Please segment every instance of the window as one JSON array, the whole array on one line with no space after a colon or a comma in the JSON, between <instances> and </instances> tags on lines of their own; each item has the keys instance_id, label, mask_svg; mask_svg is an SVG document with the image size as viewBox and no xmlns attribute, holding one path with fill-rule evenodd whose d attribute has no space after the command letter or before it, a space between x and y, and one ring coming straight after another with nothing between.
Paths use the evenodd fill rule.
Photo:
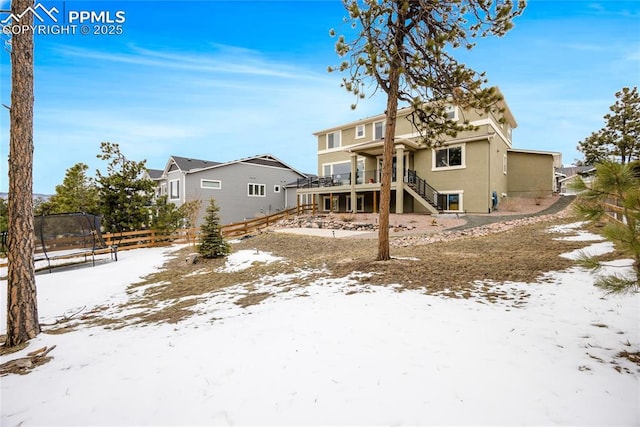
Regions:
<instances>
[{"instance_id":1,"label":"window","mask_svg":"<svg viewBox=\"0 0 640 427\"><path fill-rule=\"evenodd\" d=\"M450 105L445 107L445 115L447 120L456 121L458 121L458 114L457 107L452 105Z\"/></svg>"},{"instance_id":2,"label":"window","mask_svg":"<svg viewBox=\"0 0 640 427\"><path fill-rule=\"evenodd\" d=\"M274 193L280 193L281 191L281 186L279 185L274 185Z\"/></svg>"},{"instance_id":3,"label":"window","mask_svg":"<svg viewBox=\"0 0 640 427\"><path fill-rule=\"evenodd\" d=\"M266 185L264 184L259 184L249 183L248 186L248 196L251 197L266 197Z\"/></svg>"},{"instance_id":4,"label":"window","mask_svg":"<svg viewBox=\"0 0 640 427\"><path fill-rule=\"evenodd\" d=\"M382 122L375 122L374 125L374 140L379 140L383 139L384 135L384 121L380 121Z\"/></svg>"},{"instance_id":5,"label":"window","mask_svg":"<svg viewBox=\"0 0 640 427\"><path fill-rule=\"evenodd\" d=\"M167 184L168 183L164 182L160 184L160 190L159 195L162 196L166 196L167 194Z\"/></svg>"},{"instance_id":6,"label":"window","mask_svg":"<svg viewBox=\"0 0 640 427\"><path fill-rule=\"evenodd\" d=\"M170 192L169 197L171 199L179 199L180 197L180 180L172 180L170 181L169 182L169 188Z\"/></svg>"},{"instance_id":7,"label":"window","mask_svg":"<svg viewBox=\"0 0 640 427\"><path fill-rule=\"evenodd\" d=\"M507 175L507 156L508 155L504 154L503 159L503 174Z\"/></svg>"},{"instance_id":8,"label":"window","mask_svg":"<svg viewBox=\"0 0 640 427\"><path fill-rule=\"evenodd\" d=\"M335 196L331 197L327 196L323 196L323 210L325 211L329 211L338 212L339 210L339 196Z\"/></svg>"},{"instance_id":9,"label":"window","mask_svg":"<svg viewBox=\"0 0 640 427\"><path fill-rule=\"evenodd\" d=\"M303 205L312 204L314 201L313 195L311 194L301 194L300 197L300 204Z\"/></svg>"},{"instance_id":10,"label":"window","mask_svg":"<svg viewBox=\"0 0 640 427\"><path fill-rule=\"evenodd\" d=\"M439 208L445 211L462 211L462 194L458 193L441 194L442 193L438 195Z\"/></svg>"},{"instance_id":11,"label":"window","mask_svg":"<svg viewBox=\"0 0 640 427\"><path fill-rule=\"evenodd\" d=\"M365 137L365 125L363 124L356 126L355 137L357 139Z\"/></svg>"},{"instance_id":12,"label":"window","mask_svg":"<svg viewBox=\"0 0 640 427\"><path fill-rule=\"evenodd\" d=\"M340 163L324 164L323 167L323 177L333 177L333 181L342 185L350 185L351 167L351 162L344 162ZM357 162L357 182L361 183L362 173L364 170L364 160L359 159Z\"/></svg>"},{"instance_id":13,"label":"window","mask_svg":"<svg viewBox=\"0 0 640 427\"><path fill-rule=\"evenodd\" d=\"M201 188L206 189L221 189L221 181L217 180L213 180L201 179Z\"/></svg>"},{"instance_id":14,"label":"window","mask_svg":"<svg viewBox=\"0 0 640 427\"><path fill-rule=\"evenodd\" d=\"M340 133L338 130L337 132L329 133L327 135L327 149L339 148L341 145L340 137Z\"/></svg>"},{"instance_id":15,"label":"window","mask_svg":"<svg viewBox=\"0 0 640 427\"><path fill-rule=\"evenodd\" d=\"M364 195L357 195L356 198L356 212L364 212ZM346 199L346 209L347 213L352 211L351 200L351 196L347 194Z\"/></svg>"},{"instance_id":16,"label":"window","mask_svg":"<svg viewBox=\"0 0 640 427\"><path fill-rule=\"evenodd\" d=\"M453 146L435 150L434 157L433 169L446 168L459 168L464 167L464 159L463 146Z\"/></svg>"}]
</instances>

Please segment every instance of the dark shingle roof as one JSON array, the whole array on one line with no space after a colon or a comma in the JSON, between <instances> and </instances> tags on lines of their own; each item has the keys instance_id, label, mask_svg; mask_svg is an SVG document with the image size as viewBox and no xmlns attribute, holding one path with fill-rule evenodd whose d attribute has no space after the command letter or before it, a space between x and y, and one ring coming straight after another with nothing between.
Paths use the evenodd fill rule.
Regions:
<instances>
[{"instance_id":1,"label":"dark shingle roof","mask_svg":"<svg viewBox=\"0 0 640 427\"><path fill-rule=\"evenodd\" d=\"M159 169L147 169L147 172L151 180L160 179L162 176L164 171Z\"/></svg>"},{"instance_id":2,"label":"dark shingle roof","mask_svg":"<svg viewBox=\"0 0 640 427\"><path fill-rule=\"evenodd\" d=\"M176 156L171 156L178 166L182 171L189 171L197 169L205 168L222 164L219 162L215 162L211 161L188 158Z\"/></svg>"}]
</instances>

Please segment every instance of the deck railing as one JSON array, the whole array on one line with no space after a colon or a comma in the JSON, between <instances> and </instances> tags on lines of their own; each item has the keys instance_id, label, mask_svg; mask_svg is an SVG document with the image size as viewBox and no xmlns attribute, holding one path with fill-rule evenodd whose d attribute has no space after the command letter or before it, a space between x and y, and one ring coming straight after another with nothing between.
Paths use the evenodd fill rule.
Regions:
<instances>
[{"instance_id":1,"label":"deck railing","mask_svg":"<svg viewBox=\"0 0 640 427\"><path fill-rule=\"evenodd\" d=\"M351 173L341 173L330 175L317 177L303 178L299 178L297 181L297 188L314 188L351 185ZM370 183L380 183L381 170L367 170L365 171L358 171L356 174L356 185ZM392 178L395 182L395 171Z\"/></svg>"},{"instance_id":2,"label":"deck railing","mask_svg":"<svg viewBox=\"0 0 640 427\"><path fill-rule=\"evenodd\" d=\"M433 206L440 210L439 195L438 191L429 185L424 179L420 178L414 170L407 170L405 181L412 188L423 198L427 201Z\"/></svg>"}]
</instances>

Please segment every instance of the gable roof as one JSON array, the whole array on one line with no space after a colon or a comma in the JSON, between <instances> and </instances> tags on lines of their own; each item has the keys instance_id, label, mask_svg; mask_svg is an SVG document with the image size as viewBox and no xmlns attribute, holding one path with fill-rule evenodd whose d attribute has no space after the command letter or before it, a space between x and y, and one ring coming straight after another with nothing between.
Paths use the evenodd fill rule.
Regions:
<instances>
[{"instance_id":1,"label":"gable roof","mask_svg":"<svg viewBox=\"0 0 640 427\"><path fill-rule=\"evenodd\" d=\"M147 173L150 179L152 180L156 180L161 178L164 172L164 170L160 169L147 169Z\"/></svg>"},{"instance_id":2,"label":"gable roof","mask_svg":"<svg viewBox=\"0 0 640 427\"><path fill-rule=\"evenodd\" d=\"M189 172L196 169L201 169L221 164L220 162L216 162L204 160L190 158L177 156L171 156L170 160L172 159L181 171Z\"/></svg>"},{"instance_id":3,"label":"gable roof","mask_svg":"<svg viewBox=\"0 0 640 427\"><path fill-rule=\"evenodd\" d=\"M171 170L173 164L182 171L186 173L194 173L235 164L241 163L289 169L298 174L302 177L306 177L306 175L285 163L271 154L263 154L222 163L218 162L175 156L171 156L162 172L163 175Z\"/></svg>"}]
</instances>

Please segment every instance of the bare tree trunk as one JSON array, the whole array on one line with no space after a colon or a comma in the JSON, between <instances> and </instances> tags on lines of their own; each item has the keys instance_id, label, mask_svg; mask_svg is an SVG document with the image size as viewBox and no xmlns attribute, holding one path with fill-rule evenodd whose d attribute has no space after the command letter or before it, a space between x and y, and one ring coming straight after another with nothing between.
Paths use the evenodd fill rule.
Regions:
<instances>
[{"instance_id":1,"label":"bare tree trunk","mask_svg":"<svg viewBox=\"0 0 640 427\"><path fill-rule=\"evenodd\" d=\"M395 22L388 22L389 26L394 29L394 37L393 44L395 53L389 64L389 70L388 85L385 90L387 94L386 123L383 150L383 160L381 182L379 224L378 251L377 260L390 260L389 229L389 223L393 158L394 144L398 103L398 98L401 70L403 46L405 34L405 19L407 10L403 7L398 7L398 14ZM396 173L396 179L402 179L401 173Z\"/></svg>"},{"instance_id":2,"label":"bare tree trunk","mask_svg":"<svg viewBox=\"0 0 640 427\"><path fill-rule=\"evenodd\" d=\"M383 150L383 158L380 197L379 229L378 244L378 251L377 260L387 260L391 259L390 253L389 236L389 224L391 193L394 141L395 134L398 103L399 67L392 65L389 75L389 91L387 95L386 123ZM397 172L396 179L401 179Z\"/></svg>"},{"instance_id":3,"label":"bare tree trunk","mask_svg":"<svg viewBox=\"0 0 640 427\"><path fill-rule=\"evenodd\" d=\"M10 121L8 227L8 258L7 333L6 346L14 346L27 341L41 332L38 319L34 265L33 261L34 247L33 187L32 178L33 156L33 120L34 90L33 58L34 48L32 31L26 30L12 35L11 56L12 83ZM11 5L14 16L19 16L32 4L32 0L13 0ZM31 26L33 22L33 14L26 13L21 17L20 26Z\"/></svg>"}]
</instances>

